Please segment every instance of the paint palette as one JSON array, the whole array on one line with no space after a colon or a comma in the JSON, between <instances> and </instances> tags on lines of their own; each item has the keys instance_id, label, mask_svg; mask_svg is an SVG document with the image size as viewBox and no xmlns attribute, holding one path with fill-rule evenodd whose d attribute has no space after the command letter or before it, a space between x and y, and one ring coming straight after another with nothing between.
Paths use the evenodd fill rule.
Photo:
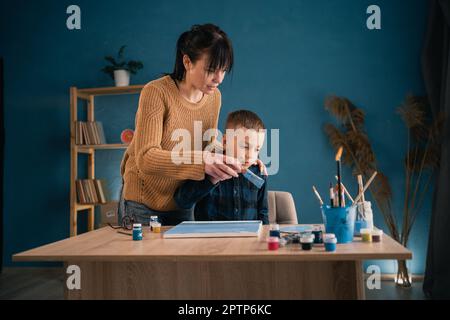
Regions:
<instances>
[{"instance_id":1,"label":"paint palette","mask_svg":"<svg viewBox=\"0 0 450 320\"><path fill-rule=\"evenodd\" d=\"M291 233L300 233L311 232L313 231L313 227L312 226L298 225L296 226L288 226L280 228L280 232Z\"/></svg>"}]
</instances>

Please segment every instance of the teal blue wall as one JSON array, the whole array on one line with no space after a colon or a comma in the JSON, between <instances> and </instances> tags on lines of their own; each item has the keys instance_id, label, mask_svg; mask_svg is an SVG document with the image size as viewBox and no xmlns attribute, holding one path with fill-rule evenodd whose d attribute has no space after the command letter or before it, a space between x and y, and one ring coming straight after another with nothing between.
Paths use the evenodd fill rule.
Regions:
<instances>
[{"instance_id":1,"label":"teal blue wall","mask_svg":"<svg viewBox=\"0 0 450 320\"><path fill-rule=\"evenodd\" d=\"M179 34L195 23L212 22L222 27L233 40L236 58L234 74L225 80L221 88L223 97L220 125L228 112L237 108L249 108L259 113L268 127L280 129L280 171L270 178L271 189L290 191L294 195L301 223L315 223L321 220L317 204L310 187L313 183L324 193L334 171L333 152L322 130L323 123L334 120L324 111L323 102L328 93L346 96L366 111L368 131L381 168L390 178L394 192L396 210L400 213L402 206L403 170L401 165L405 147L405 130L395 110L408 92L423 94L424 90L420 69L420 54L425 28L427 7L425 0L401 1L384 0L274 1L128 1L15 1L1 2L1 41L0 54L5 58L5 123L6 129L4 197L4 258L8 266L14 253L64 238L69 235L69 87L107 86L113 84L108 77L99 71L104 66L103 55L115 53L122 43L128 45L126 55L143 61L146 68L131 80L135 84L147 82L172 69L175 43ZM133 126L138 96L101 97L97 101L98 117L104 122L109 142L118 142L121 129ZM430 208L427 204L413 230L410 246L414 253L412 272L422 273L424 269ZM107 179L112 196L117 198L120 184L119 169L121 151L102 151L97 153L98 177ZM74 3L82 8L82 30L70 31L65 27L67 6ZM366 8L371 4L380 5L382 12L382 30L370 31L366 28ZM381 262L383 272L395 272L395 262ZM383 227L381 214L376 210L375 223ZM85 215L80 215L80 228L85 228ZM355 190L355 185L348 182L350 188Z\"/></svg>"}]
</instances>

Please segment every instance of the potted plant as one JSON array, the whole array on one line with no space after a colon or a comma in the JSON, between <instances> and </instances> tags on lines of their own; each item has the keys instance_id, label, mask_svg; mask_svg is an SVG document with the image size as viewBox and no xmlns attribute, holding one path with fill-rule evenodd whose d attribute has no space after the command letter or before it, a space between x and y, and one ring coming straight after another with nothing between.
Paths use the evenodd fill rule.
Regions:
<instances>
[{"instance_id":1,"label":"potted plant","mask_svg":"<svg viewBox=\"0 0 450 320\"><path fill-rule=\"evenodd\" d=\"M106 66L101 70L111 76L112 80L113 78L116 86L128 86L130 82L130 74L136 74L138 70L143 69L143 63L140 61L131 60L127 61L124 58L124 50L126 46L124 44L119 50L117 57L117 61L113 56L104 56L105 60L111 64Z\"/></svg>"}]
</instances>

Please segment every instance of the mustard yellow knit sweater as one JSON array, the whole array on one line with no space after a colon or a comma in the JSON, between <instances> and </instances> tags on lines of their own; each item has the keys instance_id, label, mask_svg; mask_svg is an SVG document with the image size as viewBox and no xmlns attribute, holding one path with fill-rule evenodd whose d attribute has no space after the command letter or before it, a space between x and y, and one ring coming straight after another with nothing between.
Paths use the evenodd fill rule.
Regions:
<instances>
[{"instance_id":1,"label":"mustard yellow knit sweater","mask_svg":"<svg viewBox=\"0 0 450 320\"><path fill-rule=\"evenodd\" d=\"M145 85L140 95L138 108L135 120L135 131L134 136L123 157L120 170L124 180L123 199L139 202L154 210L163 211L169 211L177 208L173 198L174 193L178 186L186 179L201 180L205 178L204 163L198 163L198 159L202 159L202 151L208 142L201 143L202 150L195 149L194 136L194 121L202 121L202 135L207 130L212 128L216 130L221 103L221 94L217 88L212 95L206 95L197 103L191 103L181 96L173 79L169 76L164 76ZM183 154L191 159L191 164L175 164L172 160L171 151L180 141L172 141L172 131L182 128L186 129L191 134L191 150ZM193 159L197 157L197 164Z\"/></svg>"}]
</instances>

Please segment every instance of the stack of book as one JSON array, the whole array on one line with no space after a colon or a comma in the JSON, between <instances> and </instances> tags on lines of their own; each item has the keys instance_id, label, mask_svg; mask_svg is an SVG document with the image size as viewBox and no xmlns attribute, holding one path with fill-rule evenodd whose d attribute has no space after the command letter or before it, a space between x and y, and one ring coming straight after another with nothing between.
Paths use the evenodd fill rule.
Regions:
<instances>
[{"instance_id":1,"label":"stack of book","mask_svg":"<svg viewBox=\"0 0 450 320\"><path fill-rule=\"evenodd\" d=\"M89 121L85 122L81 121L76 121L75 140L76 145L92 145L105 144L107 143L105 137L102 122Z\"/></svg>"},{"instance_id":2,"label":"stack of book","mask_svg":"<svg viewBox=\"0 0 450 320\"><path fill-rule=\"evenodd\" d=\"M80 180L76 180L76 187L78 203L81 204L90 204L101 203L103 204L107 202L106 196L100 180L94 179L84 179Z\"/></svg>"}]
</instances>

